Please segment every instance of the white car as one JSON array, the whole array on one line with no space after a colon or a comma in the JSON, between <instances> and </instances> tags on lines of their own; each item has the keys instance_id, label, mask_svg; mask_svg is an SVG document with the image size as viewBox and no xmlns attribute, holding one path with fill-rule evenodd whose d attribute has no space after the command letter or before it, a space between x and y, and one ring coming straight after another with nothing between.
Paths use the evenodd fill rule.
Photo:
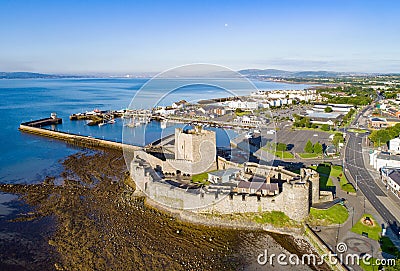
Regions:
<instances>
[{"instance_id":1,"label":"white car","mask_svg":"<svg viewBox=\"0 0 400 271\"><path fill-rule=\"evenodd\" d=\"M317 137L318 137L318 134L315 134L312 136Z\"/></svg>"}]
</instances>

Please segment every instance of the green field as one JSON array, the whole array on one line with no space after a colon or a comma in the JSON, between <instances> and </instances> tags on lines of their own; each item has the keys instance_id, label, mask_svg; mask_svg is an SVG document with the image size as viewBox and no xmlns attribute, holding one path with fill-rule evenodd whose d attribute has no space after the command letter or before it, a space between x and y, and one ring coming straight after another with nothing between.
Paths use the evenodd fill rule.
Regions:
<instances>
[{"instance_id":1,"label":"green field","mask_svg":"<svg viewBox=\"0 0 400 271\"><path fill-rule=\"evenodd\" d=\"M342 170L342 167L340 166L332 166L331 171L331 177L338 178L340 179L340 185L342 190L348 192L354 193L356 192L354 186L350 183L348 181Z\"/></svg>"},{"instance_id":2,"label":"green field","mask_svg":"<svg viewBox=\"0 0 400 271\"><path fill-rule=\"evenodd\" d=\"M373 217L372 215L368 214L364 214L362 218L362 219L355 224L351 230L351 231L361 235L364 232L368 233L368 237L375 240L379 241L381 233L381 227ZM369 226L362 223L361 221L367 216L374 222L373 226Z\"/></svg>"},{"instance_id":3,"label":"green field","mask_svg":"<svg viewBox=\"0 0 400 271\"><path fill-rule=\"evenodd\" d=\"M379 241L381 246L381 250L384 252L388 253L395 256L400 256L400 252L390 239L390 238L389 238L385 236L381 237Z\"/></svg>"},{"instance_id":4,"label":"green field","mask_svg":"<svg viewBox=\"0 0 400 271\"><path fill-rule=\"evenodd\" d=\"M317 171L320 175L320 189L326 190L330 190L334 185L331 179L332 178L329 178L331 170L331 169L330 165L326 164L320 164L317 166L311 166L309 167Z\"/></svg>"},{"instance_id":5,"label":"green field","mask_svg":"<svg viewBox=\"0 0 400 271\"><path fill-rule=\"evenodd\" d=\"M252 113L248 111L245 111L241 112L235 112L235 115L238 116L242 116L251 114Z\"/></svg>"},{"instance_id":6,"label":"green field","mask_svg":"<svg viewBox=\"0 0 400 271\"><path fill-rule=\"evenodd\" d=\"M348 129L348 132L352 132L362 134L362 133L366 133L368 131L364 129Z\"/></svg>"},{"instance_id":7,"label":"green field","mask_svg":"<svg viewBox=\"0 0 400 271\"><path fill-rule=\"evenodd\" d=\"M337 204L326 210L317 209L313 208L310 209L309 220L310 225L314 225L325 226L335 224L342 224L347 220L349 215L347 209L343 206L339 204Z\"/></svg>"},{"instance_id":8,"label":"green field","mask_svg":"<svg viewBox=\"0 0 400 271\"><path fill-rule=\"evenodd\" d=\"M355 189L351 183L349 183L347 179L342 170L342 166L331 166L328 164L319 164L318 167L316 166L309 167L317 171L320 175L320 188L323 189L329 189L329 187L335 186L333 183L332 178L336 179L339 178L340 180L340 186L343 191L355 193Z\"/></svg>"},{"instance_id":9,"label":"green field","mask_svg":"<svg viewBox=\"0 0 400 271\"><path fill-rule=\"evenodd\" d=\"M197 174L192 176L192 181L193 183L197 183L207 185L209 184L208 179L208 172L204 172L204 173ZM211 170L210 172L212 172Z\"/></svg>"},{"instance_id":10,"label":"green field","mask_svg":"<svg viewBox=\"0 0 400 271\"><path fill-rule=\"evenodd\" d=\"M378 269L378 267L373 265L376 261L376 258L371 258L368 262L369 263L368 265L364 263L362 259L360 259L360 266L363 270L368 271L377 271Z\"/></svg>"},{"instance_id":11,"label":"green field","mask_svg":"<svg viewBox=\"0 0 400 271\"><path fill-rule=\"evenodd\" d=\"M310 153L298 153L298 155L302 158L306 159L311 158L319 158L323 155L322 154Z\"/></svg>"},{"instance_id":12,"label":"green field","mask_svg":"<svg viewBox=\"0 0 400 271\"><path fill-rule=\"evenodd\" d=\"M282 212L278 211L272 211L270 212L264 212L260 214L255 215L253 219L256 222L262 224L271 224L278 227L282 227L293 226L295 223L287 216Z\"/></svg>"}]
</instances>

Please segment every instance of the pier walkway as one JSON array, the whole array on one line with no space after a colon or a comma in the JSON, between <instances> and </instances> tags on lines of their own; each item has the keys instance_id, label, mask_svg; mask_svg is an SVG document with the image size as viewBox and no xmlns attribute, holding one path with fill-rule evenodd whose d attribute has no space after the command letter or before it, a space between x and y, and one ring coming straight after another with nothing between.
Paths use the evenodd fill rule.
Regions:
<instances>
[{"instance_id":1,"label":"pier walkway","mask_svg":"<svg viewBox=\"0 0 400 271\"><path fill-rule=\"evenodd\" d=\"M33 121L31 122L21 123L19 127L20 131L28 133L42 136L52 138L63 141L67 143L72 145L76 145L85 147L106 148L111 148L113 149L133 151L142 149L141 147L103 139L94 138L90 136L79 135L65 132L61 131L56 131L44 128L40 126L35 128L36 125L31 125L34 123L38 124L38 121ZM41 120L40 121L41 124L46 123Z\"/></svg>"}]
</instances>

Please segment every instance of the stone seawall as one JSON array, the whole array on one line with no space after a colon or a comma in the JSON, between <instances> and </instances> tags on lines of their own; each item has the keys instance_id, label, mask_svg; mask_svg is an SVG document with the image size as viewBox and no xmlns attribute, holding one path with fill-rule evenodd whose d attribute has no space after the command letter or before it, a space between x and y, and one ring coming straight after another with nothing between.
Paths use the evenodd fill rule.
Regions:
<instances>
[{"instance_id":1,"label":"stone seawall","mask_svg":"<svg viewBox=\"0 0 400 271\"><path fill-rule=\"evenodd\" d=\"M64 132L51 130L42 128L33 127L21 124L19 128L20 131L28 133L42 136L52 138L63 141L69 144L87 147L109 148L121 150L124 148L125 149L134 151L142 149L140 147L101 139L80 135L72 134Z\"/></svg>"},{"instance_id":2,"label":"stone seawall","mask_svg":"<svg viewBox=\"0 0 400 271\"><path fill-rule=\"evenodd\" d=\"M214 215L203 214L179 209L172 208L155 201L148 197L145 197L145 203L149 206L156 209L167 213L182 221L195 224L210 226L215 227L219 227L239 229L256 230L262 230L275 233L291 235L297 238L303 238L304 231L304 227L298 227L288 228L276 227L272 225L264 225L256 223L256 222L240 220L232 220L221 217Z\"/></svg>"}]
</instances>

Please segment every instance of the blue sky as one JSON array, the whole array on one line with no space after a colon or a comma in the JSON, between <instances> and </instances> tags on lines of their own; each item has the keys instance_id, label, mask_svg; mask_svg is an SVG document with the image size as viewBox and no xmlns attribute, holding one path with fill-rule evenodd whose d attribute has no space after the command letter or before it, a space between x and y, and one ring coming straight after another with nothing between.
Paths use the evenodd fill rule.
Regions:
<instances>
[{"instance_id":1,"label":"blue sky","mask_svg":"<svg viewBox=\"0 0 400 271\"><path fill-rule=\"evenodd\" d=\"M24 71L74 73L112 73L157 72L179 65L199 62L223 65L233 69L254 68L273 68L291 70L326 70L372 72L400 72L400 1L288 1L189 1L68 1L0 0L0 71Z\"/></svg>"}]
</instances>

